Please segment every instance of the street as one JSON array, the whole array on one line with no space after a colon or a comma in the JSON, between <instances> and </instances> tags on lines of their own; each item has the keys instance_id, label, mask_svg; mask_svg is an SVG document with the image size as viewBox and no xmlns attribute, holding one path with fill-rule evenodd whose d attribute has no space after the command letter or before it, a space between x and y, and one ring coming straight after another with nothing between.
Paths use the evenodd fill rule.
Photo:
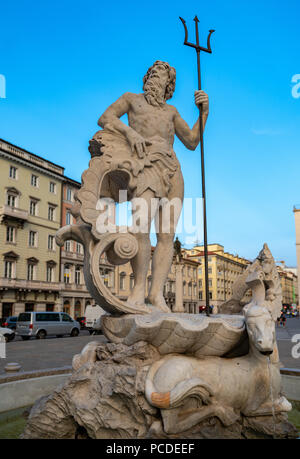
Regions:
<instances>
[{"instance_id":1,"label":"street","mask_svg":"<svg viewBox=\"0 0 300 459\"><path fill-rule=\"evenodd\" d=\"M89 332L81 329L79 337L74 337L66 336L62 338L50 337L43 340L32 338L28 341L24 341L19 337L15 337L14 341L7 343L6 348L6 359L0 359L0 374L5 373L4 367L11 362L17 362L22 366L21 371L28 371L57 368L71 365L73 356L79 353L88 342L98 340L102 342L107 339L102 335L90 336Z\"/></svg>"},{"instance_id":2,"label":"street","mask_svg":"<svg viewBox=\"0 0 300 459\"><path fill-rule=\"evenodd\" d=\"M22 366L21 371L28 371L57 368L71 365L73 356L79 353L88 342L93 341L105 342L106 338L102 335L90 336L87 330L81 330L80 334L77 338L68 336L61 338L52 337L42 340L38 340L34 338L28 341L22 341L21 337L17 337L11 342L7 343L6 350L6 359L0 359L0 374L5 373L4 367L7 363L16 362ZM295 344L291 340L294 335L300 334L300 319L296 318L288 318L285 328L276 326L276 334L278 343L280 359L283 367L300 369L300 349L299 352L299 358L293 358L292 353L292 349Z\"/></svg>"}]
</instances>

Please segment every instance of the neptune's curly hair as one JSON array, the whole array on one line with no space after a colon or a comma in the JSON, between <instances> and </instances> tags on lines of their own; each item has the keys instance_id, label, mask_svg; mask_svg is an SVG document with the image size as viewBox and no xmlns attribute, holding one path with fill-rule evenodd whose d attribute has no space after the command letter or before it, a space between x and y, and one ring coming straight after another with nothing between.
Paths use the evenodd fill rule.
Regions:
<instances>
[{"instance_id":1,"label":"neptune's curly hair","mask_svg":"<svg viewBox=\"0 0 300 459\"><path fill-rule=\"evenodd\" d=\"M176 76L176 71L174 67L172 67L166 62L160 61L158 60L154 62L154 63L148 70L146 74L143 79L143 90L148 79L151 71L155 66L159 64L164 66L169 72L169 81L166 87L165 97L165 101L171 99L175 90Z\"/></svg>"}]
</instances>

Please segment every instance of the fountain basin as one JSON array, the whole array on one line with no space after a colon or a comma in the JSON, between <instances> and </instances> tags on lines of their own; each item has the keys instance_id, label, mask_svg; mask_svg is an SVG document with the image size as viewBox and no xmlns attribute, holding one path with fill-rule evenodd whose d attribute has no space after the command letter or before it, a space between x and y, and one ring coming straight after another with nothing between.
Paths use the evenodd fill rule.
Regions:
<instances>
[{"instance_id":1,"label":"fountain basin","mask_svg":"<svg viewBox=\"0 0 300 459\"><path fill-rule=\"evenodd\" d=\"M165 313L156 311L148 315L124 315L117 317L108 315L102 316L102 331L109 340L114 343L121 343L129 346L141 341L151 344L158 349L159 353L163 355L171 353L186 354L192 355L196 357L211 356L223 356L231 352L247 339L244 317L239 315L216 315L208 317L204 315L200 315L179 313Z\"/></svg>"}]
</instances>

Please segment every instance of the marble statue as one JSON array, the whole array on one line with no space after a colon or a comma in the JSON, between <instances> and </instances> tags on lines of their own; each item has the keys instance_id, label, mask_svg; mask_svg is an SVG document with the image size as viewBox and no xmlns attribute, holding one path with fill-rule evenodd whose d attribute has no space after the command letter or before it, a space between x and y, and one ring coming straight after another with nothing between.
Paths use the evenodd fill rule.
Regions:
<instances>
[{"instance_id":1,"label":"marble statue","mask_svg":"<svg viewBox=\"0 0 300 459\"><path fill-rule=\"evenodd\" d=\"M174 250L173 241L177 223L180 215L184 191L184 185L180 165L173 149L174 138L175 134L189 150L193 150L198 146L200 135L199 120L191 130L175 107L166 103L172 96L175 89L176 71L166 62L156 61L148 70L143 80L143 94L125 93L104 112L97 123L104 129L97 132L91 141L89 149L92 156L88 170L82 175L82 186L76 197L77 201L72 214L84 225L74 225L74 228L64 227L57 236L57 244L63 244L65 240L74 238L85 245L85 251L87 260L85 274L87 284L95 293L96 289L101 296L97 301L109 303L103 307L109 312L149 313L146 303L164 312L170 312L163 295L163 288L172 263ZM134 278L134 286L125 305L119 300L112 298L92 266L98 262L103 250L108 252L109 260L114 264L131 262ZM138 221L141 216L141 202L143 206L143 225L133 232L132 228L110 230L106 232L100 223L103 207L109 198L114 203L120 202L125 192L125 199L132 201L133 218L139 209ZM149 235L152 219L156 220L157 243L152 260L152 281L150 291L145 305L145 285L151 254L151 245ZM204 128L208 115L209 106L208 97L204 91L195 91L195 102L197 106L202 105ZM128 117L128 126L119 119L126 113ZM88 259L91 251L97 253L97 258ZM169 211L164 211L171 204ZM111 248L114 243L119 246ZM99 246L103 249L100 254Z\"/></svg>"},{"instance_id":2,"label":"marble statue","mask_svg":"<svg viewBox=\"0 0 300 459\"><path fill-rule=\"evenodd\" d=\"M183 180L179 163L173 150L174 134L192 151L199 142L199 121L190 129L174 107L166 103L172 96L175 86L175 69L165 62L157 61L149 69L144 78L144 94L126 93L110 106L98 120L102 129L94 135L89 148L92 157L88 169L82 174L82 188L78 191L72 212L77 223L60 229L55 237L59 246L71 239L84 244L84 272L86 285L95 301L108 313L101 317L101 326L107 342L91 341L73 360L72 376L51 394L37 401L31 411L22 438L294 438L299 433L288 421L287 414L291 407L281 389L280 365L275 330L275 322L281 309L282 297L280 281L275 262L266 244L253 262L236 281L231 299L222 305L218 313L211 316L184 313L179 294L173 313L167 307L163 295L163 289L175 252L178 271L182 267L180 242L172 243L183 200ZM104 254L113 266L131 262L135 283L127 302L119 300L104 283L99 271L99 261ZM115 204L131 199L133 211L133 225L128 228L115 225ZM151 252L149 232L153 217L156 225L157 243L152 262L152 282L149 294L145 300L145 284ZM208 115L208 96L202 91L195 91L195 102L202 105L204 128ZM177 203L168 214L163 211L171 201ZM249 289L252 293L251 300L245 303L244 296ZM128 126L119 119L128 114Z\"/></svg>"},{"instance_id":3,"label":"marble statue","mask_svg":"<svg viewBox=\"0 0 300 459\"><path fill-rule=\"evenodd\" d=\"M247 278L243 280L252 292L251 301L243 307L242 315L219 315L211 317L158 312L148 315L127 314L120 317L106 316L103 330L109 342L92 341L85 346L81 353L73 357L73 374L66 383L49 396L37 401L31 412L22 438L162 438L170 439L217 438L296 438L299 434L294 426L288 422L287 414L292 408L281 389L280 364L275 333L275 320L280 292L280 280L274 269L275 263L266 244L259 255L249 268Z\"/></svg>"}]
</instances>

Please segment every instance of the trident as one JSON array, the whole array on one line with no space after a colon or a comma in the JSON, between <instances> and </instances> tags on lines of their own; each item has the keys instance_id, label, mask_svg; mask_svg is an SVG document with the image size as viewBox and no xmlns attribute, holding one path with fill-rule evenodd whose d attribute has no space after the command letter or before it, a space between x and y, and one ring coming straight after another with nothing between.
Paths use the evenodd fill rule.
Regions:
<instances>
[{"instance_id":1,"label":"trident","mask_svg":"<svg viewBox=\"0 0 300 459\"><path fill-rule=\"evenodd\" d=\"M203 117L202 108L200 104L199 109L200 140L201 158L202 189L203 209L203 219L204 241L205 274L205 287L206 309L206 315L210 317L209 296L208 266L207 229L206 208L205 174L204 152L203 133ZM211 35L216 30L209 30L209 33L207 41L207 48L201 47L199 44L199 34L198 25L199 21L196 15L193 21L195 21L196 39L196 44L188 42L188 30L186 24L186 22L183 18L179 17L184 27L185 31L185 36L184 45L190 46L196 50L197 56L198 85L198 89L201 90L201 79L200 56L200 52L203 51L211 54L212 52L210 44Z\"/></svg>"}]
</instances>

